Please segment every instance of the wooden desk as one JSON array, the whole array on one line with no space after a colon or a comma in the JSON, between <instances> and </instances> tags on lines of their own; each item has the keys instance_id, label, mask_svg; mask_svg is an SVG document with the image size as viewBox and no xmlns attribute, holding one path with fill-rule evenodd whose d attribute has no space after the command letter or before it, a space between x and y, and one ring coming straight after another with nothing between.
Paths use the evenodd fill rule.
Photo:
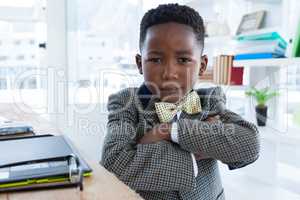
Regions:
<instances>
[{"instance_id":1,"label":"wooden desk","mask_svg":"<svg viewBox=\"0 0 300 200\"><path fill-rule=\"evenodd\" d=\"M68 188L34 191L26 192L4 193L0 193L0 200L17 200L21 199L40 200L48 199L63 200L67 199L76 200L135 200L142 200L142 198L123 183L117 179L114 175L109 172L99 164L91 161L87 160L93 170L93 175L90 177L84 179L84 189L81 193L78 188ZM56 129L44 119L37 114L30 112L25 112L17 106L12 104L0 104L0 116L4 117L11 120L23 121L32 124L35 130L38 134L49 133L61 133Z\"/></svg>"}]
</instances>

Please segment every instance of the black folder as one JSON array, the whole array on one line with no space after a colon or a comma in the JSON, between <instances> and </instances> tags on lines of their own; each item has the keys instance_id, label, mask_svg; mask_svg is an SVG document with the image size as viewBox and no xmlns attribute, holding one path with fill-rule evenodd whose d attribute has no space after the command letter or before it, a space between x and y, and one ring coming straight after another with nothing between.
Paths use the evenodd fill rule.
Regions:
<instances>
[{"instance_id":1,"label":"black folder","mask_svg":"<svg viewBox=\"0 0 300 200\"><path fill-rule=\"evenodd\" d=\"M0 192L20 190L26 190L46 188L66 186L82 186L82 180L84 176L90 176L92 171L90 167L80 155L72 143L67 137L63 136L41 135L43 136L37 136L13 139L1 140L0 145Z\"/></svg>"}]
</instances>

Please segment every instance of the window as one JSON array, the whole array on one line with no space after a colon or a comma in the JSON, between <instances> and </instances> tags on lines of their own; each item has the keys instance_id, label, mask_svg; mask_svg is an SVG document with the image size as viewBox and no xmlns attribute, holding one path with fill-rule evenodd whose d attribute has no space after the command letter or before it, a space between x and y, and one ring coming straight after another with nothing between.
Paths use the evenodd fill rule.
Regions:
<instances>
[{"instance_id":1,"label":"window","mask_svg":"<svg viewBox=\"0 0 300 200\"><path fill-rule=\"evenodd\" d=\"M33 39L30 39L29 42L30 45L35 45L36 43L37 42Z\"/></svg>"},{"instance_id":2,"label":"window","mask_svg":"<svg viewBox=\"0 0 300 200\"><path fill-rule=\"evenodd\" d=\"M4 90L7 89L7 80L3 78L0 78L0 90Z\"/></svg>"},{"instance_id":3,"label":"window","mask_svg":"<svg viewBox=\"0 0 300 200\"><path fill-rule=\"evenodd\" d=\"M0 56L0 61L6 61L8 58L8 56Z\"/></svg>"},{"instance_id":4,"label":"window","mask_svg":"<svg viewBox=\"0 0 300 200\"><path fill-rule=\"evenodd\" d=\"M14 43L15 46L20 46L21 45L21 41L19 40L15 40Z\"/></svg>"},{"instance_id":5,"label":"window","mask_svg":"<svg viewBox=\"0 0 300 200\"><path fill-rule=\"evenodd\" d=\"M98 96L97 103L104 103L108 100L108 95L126 87L140 85L142 78L135 66L134 56L138 50L138 45L139 23L142 13L142 1L119 1L115 0L109 1L101 1L93 0L87 5L85 0L77 0L75 5L73 1L68 1L68 26L70 26L68 50L70 71L69 78L73 84L69 84L69 100L73 102L73 97L79 95L78 91L84 92L96 92L90 95ZM95 103L93 102L88 102L90 98L86 98L86 103ZM123 23L118 23L121 18Z\"/></svg>"},{"instance_id":6,"label":"window","mask_svg":"<svg viewBox=\"0 0 300 200\"><path fill-rule=\"evenodd\" d=\"M24 60L25 58L25 56L23 55L17 55L16 60Z\"/></svg>"},{"instance_id":7,"label":"window","mask_svg":"<svg viewBox=\"0 0 300 200\"><path fill-rule=\"evenodd\" d=\"M287 84L288 91L288 105L287 114L288 124L291 129L300 129L300 65L294 65L288 67L288 86Z\"/></svg>"},{"instance_id":8,"label":"window","mask_svg":"<svg viewBox=\"0 0 300 200\"><path fill-rule=\"evenodd\" d=\"M0 102L7 103L21 103L25 104L35 111L45 113L47 108L47 90L45 82L47 81L47 75L46 68L42 63L46 59L40 55L38 43L45 43L47 37L46 14L45 8L46 4L46 0L23 0L19 1L3 0L0 3L0 9L6 11L0 15L0 98Z\"/></svg>"},{"instance_id":9,"label":"window","mask_svg":"<svg viewBox=\"0 0 300 200\"><path fill-rule=\"evenodd\" d=\"M0 68L0 90L6 90L7 88L7 77L6 79L7 70L4 68Z\"/></svg>"}]
</instances>

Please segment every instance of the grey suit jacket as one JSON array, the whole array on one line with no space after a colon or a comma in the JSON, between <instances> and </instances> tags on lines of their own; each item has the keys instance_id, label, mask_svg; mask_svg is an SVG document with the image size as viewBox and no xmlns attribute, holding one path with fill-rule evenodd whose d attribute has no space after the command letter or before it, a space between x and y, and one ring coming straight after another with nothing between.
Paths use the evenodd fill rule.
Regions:
<instances>
[{"instance_id":1,"label":"grey suit jacket","mask_svg":"<svg viewBox=\"0 0 300 200\"><path fill-rule=\"evenodd\" d=\"M187 200L220 200L225 198L217 163L218 160L228 165L230 169L236 169L247 165L253 162L258 158L259 150L259 139L257 129L255 125L242 119L240 116L230 111L225 108L225 96L220 87L196 90L200 97L203 111L200 113L192 115L182 112L180 119L177 121L178 127L178 136L179 144L167 141L163 141L151 144L138 144L137 141L148 131L155 125L160 122L155 112L154 103L159 100L153 96L147 96L147 90L144 85L139 88L127 88L109 97L108 108L109 113L107 126L108 132L105 138L101 163L104 167L115 174L118 178L140 194L144 199L151 200L157 200L161 199L170 200L186 199ZM193 165L190 153L201 152L203 156L208 158L197 161L198 169L198 176L194 177ZM203 120L212 114L219 114L221 119L214 122L206 122Z\"/></svg>"}]
</instances>

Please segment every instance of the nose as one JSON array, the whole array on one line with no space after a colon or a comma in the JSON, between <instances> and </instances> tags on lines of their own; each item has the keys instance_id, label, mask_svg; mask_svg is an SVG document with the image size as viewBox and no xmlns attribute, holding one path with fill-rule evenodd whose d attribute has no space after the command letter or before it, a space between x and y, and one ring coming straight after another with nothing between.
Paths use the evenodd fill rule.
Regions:
<instances>
[{"instance_id":1,"label":"nose","mask_svg":"<svg viewBox=\"0 0 300 200\"><path fill-rule=\"evenodd\" d=\"M167 62L169 63L165 63L167 64L163 66L163 70L162 77L164 80L169 80L178 79L178 75L176 67L177 66L171 63L173 62Z\"/></svg>"}]
</instances>

